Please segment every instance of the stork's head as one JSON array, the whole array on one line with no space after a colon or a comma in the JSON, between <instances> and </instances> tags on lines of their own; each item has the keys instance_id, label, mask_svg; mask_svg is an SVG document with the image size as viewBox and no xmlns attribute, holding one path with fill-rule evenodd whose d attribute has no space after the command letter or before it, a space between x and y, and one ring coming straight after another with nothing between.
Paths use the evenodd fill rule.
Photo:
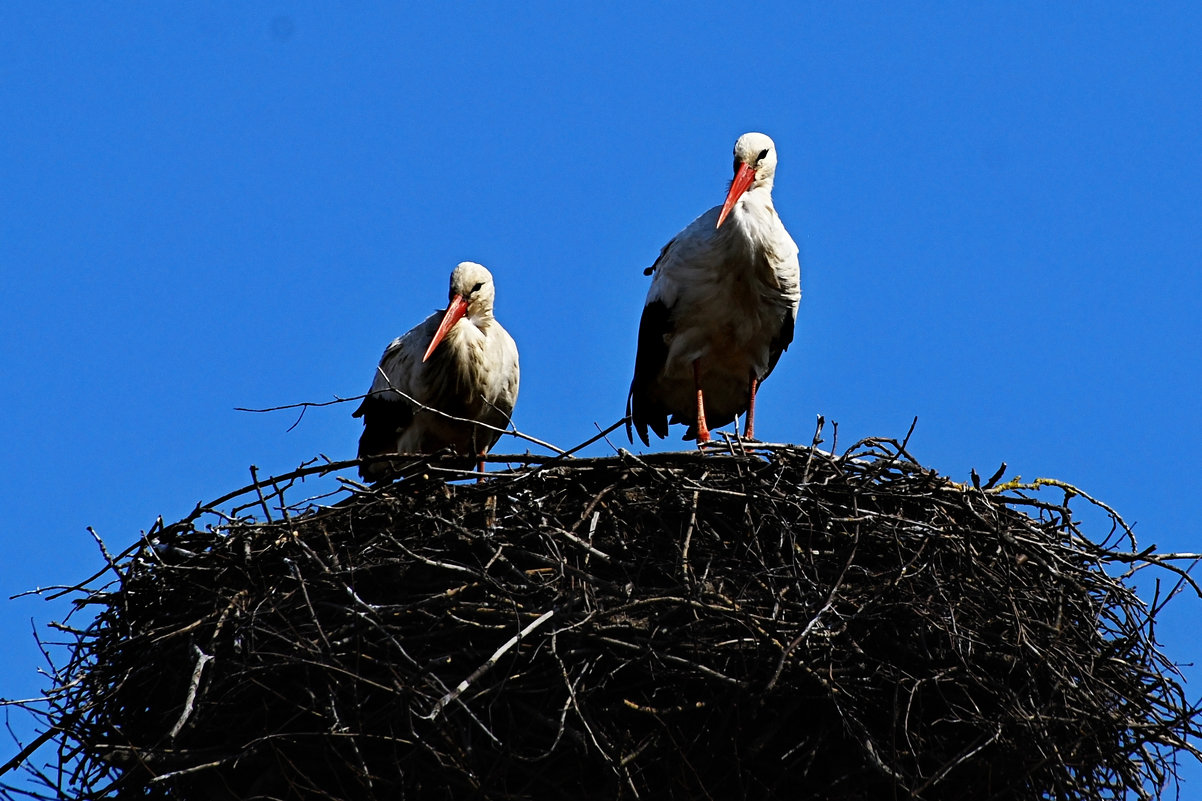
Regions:
<instances>
[{"instance_id":1,"label":"stork's head","mask_svg":"<svg viewBox=\"0 0 1202 801\"><path fill-rule=\"evenodd\" d=\"M450 278L449 299L453 302L457 295L466 302L466 315L473 317L490 317L495 298L495 290L492 274L483 265L473 262L462 262L453 271Z\"/></svg>"},{"instance_id":2,"label":"stork's head","mask_svg":"<svg viewBox=\"0 0 1202 801\"><path fill-rule=\"evenodd\" d=\"M491 319L495 295L495 289L491 273L482 265L472 262L461 262L450 276L449 303L438 328L423 358L423 363L427 360L454 325L466 315L479 323L483 323Z\"/></svg>"},{"instance_id":3,"label":"stork's head","mask_svg":"<svg viewBox=\"0 0 1202 801\"><path fill-rule=\"evenodd\" d=\"M777 161L777 153L772 139L763 133L749 132L739 137L734 146L734 176L716 226L720 227L741 196L750 189L755 188L771 189Z\"/></svg>"}]
</instances>

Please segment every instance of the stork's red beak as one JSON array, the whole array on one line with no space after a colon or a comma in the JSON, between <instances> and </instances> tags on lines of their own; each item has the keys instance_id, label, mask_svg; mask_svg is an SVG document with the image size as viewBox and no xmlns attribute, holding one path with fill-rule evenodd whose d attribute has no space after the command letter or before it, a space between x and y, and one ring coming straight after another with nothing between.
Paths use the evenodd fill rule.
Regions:
<instances>
[{"instance_id":1,"label":"stork's red beak","mask_svg":"<svg viewBox=\"0 0 1202 801\"><path fill-rule=\"evenodd\" d=\"M738 200L747 190L755 179L755 169L747 163L742 163L736 173L722 208L716 227L720 227Z\"/></svg>"},{"instance_id":2,"label":"stork's red beak","mask_svg":"<svg viewBox=\"0 0 1202 801\"><path fill-rule=\"evenodd\" d=\"M423 358L423 363L428 360L431 355L449 331L467 312L467 302L462 296L457 294L451 300Z\"/></svg>"}]
</instances>

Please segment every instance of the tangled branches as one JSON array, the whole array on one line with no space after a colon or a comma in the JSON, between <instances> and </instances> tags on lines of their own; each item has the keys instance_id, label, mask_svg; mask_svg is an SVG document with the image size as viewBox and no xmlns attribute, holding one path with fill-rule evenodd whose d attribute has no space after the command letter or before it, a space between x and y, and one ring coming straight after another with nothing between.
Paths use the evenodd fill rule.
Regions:
<instances>
[{"instance_id":1,"label":"tangled branches","mask_svg":"<svg viewBox=\"0 0 1202 801\"><path fill-rule=\"evenodd\" d=\"M1172 666L1154 647L1154 615L1125 580L1133 569L1153 564L1191 581L1170 559L1135 549L1121 520L1099 541L1085 538L1068 504L1077 491L1062 484L1052 502L1034 487L960 485L918 465L899 443L871 439L841 457L802 447L563 460L494 474L485 483L448 485L425 468L404 481L270 522L235 513L204 529L194 517L161 529L112 563L120 582L79 599L101 609L95 625L78 633L70 664L60 671L48 721L69 772L48 781L47 797L457 799L738 799L743 798L1086 799L1149 797L1172 776L1172 753L1193 753L1200 710L1185 699Z\"/></svg>"}]
</instances>

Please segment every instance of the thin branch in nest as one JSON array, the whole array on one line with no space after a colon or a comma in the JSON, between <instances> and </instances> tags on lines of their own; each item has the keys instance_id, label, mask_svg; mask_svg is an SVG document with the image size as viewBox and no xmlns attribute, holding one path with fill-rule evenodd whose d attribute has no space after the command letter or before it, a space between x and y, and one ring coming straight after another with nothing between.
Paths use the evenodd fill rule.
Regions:
<instances>
[{"instance_id":1,"label":"thin branch in nest","mask_svg":"<svg viewBox=\"0 0 1202 801\"><path fill-rule=\"evenodd\" d=\"M492 669L503 656L523 639L556 614L556 609L550 609L542 614L508 640L493 653L486 662L481 665L462 681L458 685L453 691L443 696L423 718L430 720L434 719L446 706L455 701L478 679Z\"/></svg>"},{"instance_id":2,"label":"thin branch in nest","mask_svg":"<svg viewBox=\"0 0 1202 801\"><path fill-rule=\"evenodd\" d=\"M181 713L179 718L168 733L168 738L173 740L180 732L192 714L204 667L213 659L212 655L204 653L199 647L193 644L193 650L197 657L196 665L191 678L188 690Z\"/></svg>"},{"instance_id":3,"label":"thin branch in nest","mask_svg":"<svg viewBox=\"0 0 1202 801\"><path fill-rule=\"evenodd\" d=\"M510 423L509 428L501 428L477 420L454 415L419 401L393 384L381 366L377 365L377 371L387 384L387 392L397 395L413 406L415 411L428 412L452 421L470 424L495 433L512 436L529 441L563 456L564 451L549 443L519 431ZM264 413L300 408L301 412L288 431L296 427L300 422L308 408L318 408L353 401L363 400L370 395L385 393L382 388L376 392L345 398L336 397L333 401L319 402L303 402L260 408L235 407L235 410L251 413ZM492 404L485 399L486 403Z\"/></svg>"}]
</instances>

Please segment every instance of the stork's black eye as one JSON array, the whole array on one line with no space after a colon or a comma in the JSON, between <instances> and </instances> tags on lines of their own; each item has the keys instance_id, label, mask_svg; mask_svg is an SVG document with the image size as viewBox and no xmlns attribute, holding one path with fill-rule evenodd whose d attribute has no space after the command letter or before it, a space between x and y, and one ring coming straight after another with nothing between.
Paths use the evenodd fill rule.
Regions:
<instances>
[{"instance_id":1,"label":"stork's black eye","mask_svg":"<svg viewBox=\"0 0 1202 801\"><path fill-rule=\"evenodd\" d=\"M768 149L762 150L757 158L757 162L764 159L768 155L769 151Z\"/></svg>"},{"instance_id":2,"label":"stork's black eye","mask_svg":"<svg viewBox=\"0 0 1202 801\"><path fill-rule=\"evenodd\" d=\"M471 293L475 293L481 289L483 285L483 282L478 282L472 287Z\"/></svg>"}]
</instances>

